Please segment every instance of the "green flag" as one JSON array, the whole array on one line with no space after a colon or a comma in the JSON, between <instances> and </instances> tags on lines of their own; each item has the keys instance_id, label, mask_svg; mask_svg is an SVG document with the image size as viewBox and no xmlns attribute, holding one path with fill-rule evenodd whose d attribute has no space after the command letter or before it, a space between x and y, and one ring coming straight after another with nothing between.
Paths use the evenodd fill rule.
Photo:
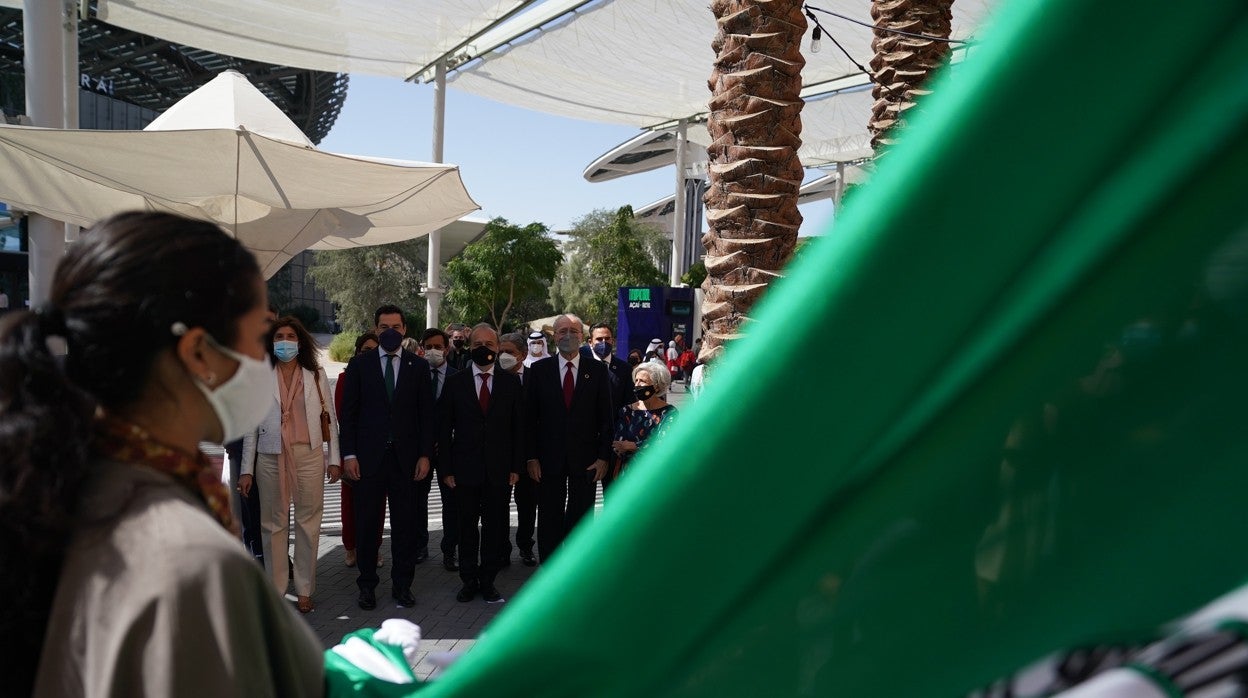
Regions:
<instances>
[{"instance_id":1,"label":"green flag","mask_svg":"<svg viewBox=\"0 0 1248 698\"><path fill-rule=\"evenodd\" d=\"M1248 5L1241 0L1010 0L966 62L936 85L932 99L869 184L855 193L836 225L766 297L747 338L730 348L718 374L666 439L641 456L594 523L581 526L461 661L420 692L432 696L866 696L961 695L1054 650L1082 643L1141 637L1246 578L1248 539L1242 496L1248 485L1248 276Z\"/></svg>"}]
</instances>

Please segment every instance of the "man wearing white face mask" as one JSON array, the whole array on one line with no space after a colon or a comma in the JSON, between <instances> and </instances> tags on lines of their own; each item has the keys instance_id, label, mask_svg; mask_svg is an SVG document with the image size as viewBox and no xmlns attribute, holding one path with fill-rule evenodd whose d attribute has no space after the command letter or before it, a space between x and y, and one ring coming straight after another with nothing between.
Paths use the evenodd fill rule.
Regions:
<instances>
[{"instance_id":1,"label":"man wearing white face mask","mask_svg":"<svg viewBox=\"0 0 1248 698\"><path fill-rule=\"evenodd\" d=\"M534 553L538 496L537 483L523 472L513 488L513 493L517 514L517 525L515 529L515 541L521 561L525 565L531 567L536 565L536 557ZM498 364L500 368L517 376L523 386L527 377L526 364L526 337L522 333L512 332L500 336ZM503 567L509 565L512 549L508 543Z\"/></svg>"},{"instance_id":2,"label":"man wearing white face mask","mask_svg":"<svg viewBox=\"0 0 1248 698\"><path fill-rule=\"evenodd\" d=\"M537 361L550 356L547 346L547 340L545 334L540 331L533 331L528 336L527 356L524 361L524 365L526 368L530 367Z\"/></svg>"},{"instance_id":3,"label":"man wearing white face mask","mask_svg":"<svg viewBox=\"0 0 1248 698\"><path fill-rule=\"evenodd\" d=\"M436 444L431 463L433 476L419 483L421 502L427 502L433 479L437 480L442 508L443 537L440 545L443 556L443 566L448 571L458 571L457 551L458 547L458 514L455 500L450 489L442 480ZM439 328L431 327L423 331L420 342L424 357L431 367L430 375L435 401L440 397L447 378L458 372L447 359L450 346L450 337ZM428 545L428 518L426 505L424 515L418 522L421 526L420 549L427 557Z\"/></svg>"}]
</instances>

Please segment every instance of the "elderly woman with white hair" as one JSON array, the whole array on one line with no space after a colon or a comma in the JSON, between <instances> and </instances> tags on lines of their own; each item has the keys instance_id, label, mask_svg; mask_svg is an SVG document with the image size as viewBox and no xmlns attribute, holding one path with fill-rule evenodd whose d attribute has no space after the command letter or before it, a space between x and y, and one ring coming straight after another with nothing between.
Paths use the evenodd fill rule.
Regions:
<instances>
[{"instance_id":1,"label":"elderly woman with white hair","mask_svg":"<svg viewBox=\"0 0 1248 698\"><path fill-rule=\"evenodd\" d=\"M672 380L671 373L658 361L645 361L634 367L632 374L635 401L622 407L617 415L614 440L612 446L617 457L613 467L613 479L618 477L640 448L669 430L678 410L665 399Z\"/></svg>"}]
</instances>

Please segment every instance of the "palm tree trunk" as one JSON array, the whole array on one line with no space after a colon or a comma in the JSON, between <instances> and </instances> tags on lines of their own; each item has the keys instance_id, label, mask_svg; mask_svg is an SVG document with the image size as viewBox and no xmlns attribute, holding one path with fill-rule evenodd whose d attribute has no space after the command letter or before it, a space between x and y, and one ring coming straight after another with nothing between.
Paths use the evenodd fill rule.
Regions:
<instances>
[{"instance_id":1,"label":"palm tree trunk","mask_svg":"<svg viewBox=\"0 0 1248 698\"><path fill-rule=\"evenodd\" d=\"M882 30L892 30L937 37L948 38L951 32L953 0L873 0L871 14L876 26L872 47L875 52L870 67L875 76L873 113L868 125L872 136L872 146L877 155L895 142L894 130L905 123L905 112L914 107L917 97L931 92L923 87L932 73L946 62L949 54L949 43L942 41L905 36Z\"/></svg>"},{"instance_id":2,"label":"palm tree trunk","mask_svg":"<svg viewBox=\"0 0 1248 698\"><path fill-rule=\"evenodd\" d=\"M805 173L797 157L801 128L801 70L806 63L799 48L807 26L800 0L714 0L711 7L719 28L712 45L717 54L709 84L712 92L708 130L711 136L708 190L705 195L709 231L705 238L707 277L702 286L707 295L703 307L703 356L741 334L750 309L791 257L802 218L797 208L798 191Z\"/></svg>"}]
</instances>

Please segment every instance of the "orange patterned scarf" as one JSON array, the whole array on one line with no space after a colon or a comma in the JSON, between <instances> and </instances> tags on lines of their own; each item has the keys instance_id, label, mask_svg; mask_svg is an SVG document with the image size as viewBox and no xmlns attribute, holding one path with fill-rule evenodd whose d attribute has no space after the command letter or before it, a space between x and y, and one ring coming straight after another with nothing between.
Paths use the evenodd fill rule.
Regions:
<instances>
[{"instance_id":1,"label":"orange patterned scarf","mask_svg":"<svg viewBox=\"0 0 1248 698\"><path fill-rule=\"evenodd\" d=\"M141 427L112 416L102 416L97 419L97 427L93 445L95 453L102 458L122 463L142 465L169 475L192 492L198 494L218 521L228 530L238 536L239 530L231 515L229 505L229 492L203 453L198 451L193 455L177 450L158 441Z\"/></svg>"}]
</instances>

